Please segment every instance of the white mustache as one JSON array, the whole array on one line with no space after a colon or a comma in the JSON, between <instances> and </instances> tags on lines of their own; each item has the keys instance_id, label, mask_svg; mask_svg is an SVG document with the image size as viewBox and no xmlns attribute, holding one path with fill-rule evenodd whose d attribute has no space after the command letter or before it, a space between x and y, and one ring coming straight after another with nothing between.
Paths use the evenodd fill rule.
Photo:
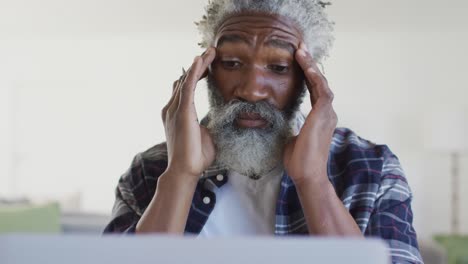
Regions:
<instances>
[{"instance_id":1,"label":"white mustache","mask_svg":"<svg viewBox=\"0 0 468 264\"><path fill-rule=\"evenodd\" d=\"M240 114L245 113L250 113L258 115L270 124L280 123L277 121L286 119L283 112L275 108L270 104L264 101L253 103L245 102L237 100L234 100L221 107L216 112L224 116L218 118L224 119L223 125L227 125L232 123L238 118Z\"/></svg>"}]
</instances>

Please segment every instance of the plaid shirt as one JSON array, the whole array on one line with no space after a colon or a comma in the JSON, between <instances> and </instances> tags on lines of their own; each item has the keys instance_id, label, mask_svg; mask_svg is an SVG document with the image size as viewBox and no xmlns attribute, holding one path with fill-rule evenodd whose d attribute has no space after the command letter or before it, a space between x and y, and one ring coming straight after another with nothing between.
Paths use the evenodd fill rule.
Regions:
<instances>
[{"instance_id":1,"label":"plaid shirt","mask_svg":"<svg viewBox=\"0 0 468 264\"><path fill-rule=\"evenodd\" d=\"M365 236L382 238L388 243L393 263L423 263L420 255L415 231L412 225L412 213L411 206L412 194L397 157L384 145L376 145L359 137L349 129L337 128L332 141L328 165L328 174L337 194L354 219ZM137 155L134 159L130 168L120 179L116 191L116 200L113 208L112 219L105 229L104 233L131 233L135 232L136 225L154 195L158 178L165 170L167 166L167 146L163 143ZM185 229L185 233L199 234L216 204L216 197L212 190L214 186L221 188L227 181L227 171L219 167L213 166L204 172L196 188ZM276 214L275 235L308 235L308 230L296 189L290 177L285 172L281 181L278 199L276 203ZM221 174L225 177L216 177Z\"/></svg>"}]
</instances>

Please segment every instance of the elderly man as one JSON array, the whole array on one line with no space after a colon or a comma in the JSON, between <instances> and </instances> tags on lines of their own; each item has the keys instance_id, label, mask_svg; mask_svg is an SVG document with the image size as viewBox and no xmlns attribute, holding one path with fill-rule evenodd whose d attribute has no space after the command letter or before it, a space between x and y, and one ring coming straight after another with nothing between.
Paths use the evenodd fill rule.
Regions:
<instances>
[{"instance_id":1,"label":"elderly man","mask_svg":"<svg viewBox=\"0 0 468 264\"><path fill-rule=\"evenodd\" d=\"M333 93L317 65L328 53L332 40L333 23L329 21L324 11L326 3L315 0L213 0L207 5L206 14L198 24L206 51L195 58L190 68L174 83L172 97L162 111L167 142L156 146L136 156L129 170L121 178L117 188L112 220L104 232L196 234L203 236L248 235L283 235L306 234L313 236L369 236L380 237L388 242L394 263L421 263L415 232L412 226L411 192L396 156L384 145L376 145L359 137L349 129L337 128L337 117L332 107ZM207 78L211 111L199 123L194 102L194 91L199 80ZM298 110L308 89L313 110L304 116Z\"/></svg>"}]
</instances>

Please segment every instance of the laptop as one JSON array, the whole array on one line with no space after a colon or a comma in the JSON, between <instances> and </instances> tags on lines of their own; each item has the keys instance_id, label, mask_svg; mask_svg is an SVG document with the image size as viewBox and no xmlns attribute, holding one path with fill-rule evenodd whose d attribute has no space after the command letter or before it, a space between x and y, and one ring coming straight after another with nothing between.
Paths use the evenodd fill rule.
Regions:
<instances>
[{"instance_id":1,"label":"laptop","mask_svg":"<svg viewBox=\"0 0 468 264\"><path fill-rule=\"evenodd\" d=\"M210 239L190 237L146 236L105 236L101 237L77 235L60 235L56 236L42 235L6 235L0 237L0 264L27 264L36 263L59 264L97 263L102 264L154 263L187 264L298 264L324 263L331 264L353 263L366 264L386 264L390 263L389 253L385 243L379 240L367 239L350 239L299 237L292 238L262 237L216 238Z\"/></svg>"}]
</instances>

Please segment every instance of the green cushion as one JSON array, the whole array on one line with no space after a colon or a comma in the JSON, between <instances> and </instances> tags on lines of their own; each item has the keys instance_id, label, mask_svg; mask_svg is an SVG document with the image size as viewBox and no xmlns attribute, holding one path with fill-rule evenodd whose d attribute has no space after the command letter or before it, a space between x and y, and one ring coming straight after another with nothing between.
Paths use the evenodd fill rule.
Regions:
<instances>
[{"instance_id":1,"label":"green cushion","mask_svg":"<svg viewBox=\"0 0 468 264\"><path fill-rule=\"evenodd\" d=\"M468 236L464 236L458 235L459 236L451 235L439 235L435 236L435 240L439 243L446 249L448 257L448 264L468 264Z\"/></svg>"},{"instance_id":2,"label":"green cushion","mask_svg":"<svg viewBox=\"0 0 468 264\"><path fill-rule=\"evenodd\" d=\"M0 207L0 234L3 233L58 233L61 231L60 222L60 209L58 203L52 203L40 206L8 206Z\"/></svg>"}]
</instances>

